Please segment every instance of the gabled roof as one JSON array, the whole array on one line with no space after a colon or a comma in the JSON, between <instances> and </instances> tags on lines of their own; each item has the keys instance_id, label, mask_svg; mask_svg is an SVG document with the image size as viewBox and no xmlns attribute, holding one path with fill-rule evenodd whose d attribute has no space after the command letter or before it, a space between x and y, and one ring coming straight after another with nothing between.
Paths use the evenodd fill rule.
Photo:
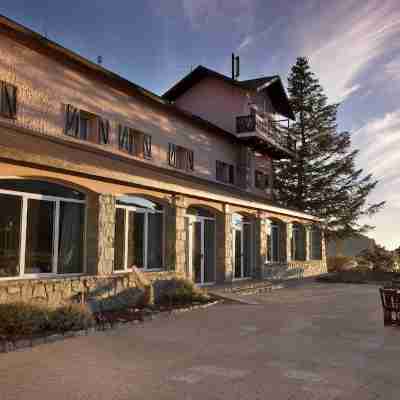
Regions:
<instances>
[{"instance_id":1,"label":"gabled roof","mask_svg":"<svg viewBox=\"0 0 400 400\"><path fill-rule=\"evenodd\" d=\"M199 82L206 78L212 77L223 81L229 84L243 89L259 91L266 90L276 111L290 119L294 120L295 117L290 105L283 85L279 76L278 75L262 77L260 78L238 81L200 65L173 86L166 92L162 96L163 99L173 102Z\"/></svg>"}]
</instances>

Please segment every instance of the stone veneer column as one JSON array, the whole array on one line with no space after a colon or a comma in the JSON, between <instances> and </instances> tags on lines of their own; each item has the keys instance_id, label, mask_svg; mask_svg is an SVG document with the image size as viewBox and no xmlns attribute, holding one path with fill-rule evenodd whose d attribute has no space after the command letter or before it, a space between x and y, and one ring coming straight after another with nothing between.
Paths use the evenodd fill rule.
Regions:
<instances>
[{"instance_id":1,"label":"stone veneer column","mask_svg":"<svg viewBox=\"0 0 400 400\"><path fill-rule=\"evenodd\" d=\"M326 240L325 231L321 229L321 242L322 250L321 248L322 261L324 264L326 269L326 261L327 263L326 256ZM328 271L323 271L326 272Z\"/></svg>"},{"instance_id":2,"label":"stone veneer column","mask_svg":"<svg viewBox=\"0 0 400 400\"><path fill-rule=\"evenodd\" d=\"M311 257L310 250L311 232L311 228L309 226L305 225L304 227L305 231L305 261L310 261Z\"/></svg>"},{"instance_id":3,"label":"stone veneer column","mask_svg":"<svg viewBox=\"0 0 400 400\"><path fill-rule=\"evenodd\" d=\"M87 273L95 275L104 275L111 274L113 270L114 254L115 218L115 207L116 201L114 196L106 194L102 194L90 193L87 198L87 230L86 234L87 264Z\"/></svg>"},{"instance_id":4,"label":"stone veneer column","mask_svg":"<svg viewBox=\"0 0 400 400\"><path fill-rule=\"evenodd\" d=\"M175 249L173 250L175 254L172 258L175 258L175 272L184 274L185 272L186 260L187 236L185 224L186 205L184 196L175 196L173 199L173 204L175 211L175 226L173 227L167 228L167 232L170 232L175 227Z\"/></svg>"},{"instance_id":5,"label":"stone veneer column","mask_svg":"<svg viewBox=\"0 0 400 400\"><path fill-rule=\"evenodd\" d=\"M288 222L286 225L286 233L287 231L286 238L286 260L287 262L291 262L292 260L292 242L293 228L293 224L292 222Z\"/></svg>"},{"instance_id":6,"label":"stone veneer column","mask_svg":"<svg viewBox=\"0 0 400 400\"><path fill-rule=\"evenodd\" d=\"M255 221L255 256L254 271L253 276L260 279L263 277L264 271L264 266L267 259L268 233L269 225L269 221L261 216L263 215L258 215Z\"/></svg>"},{"instance_id":7,"label":"stone veneer column","mask_svg":"<svg viewBox=\"0 0 400 400\"><path fill-rule=\"evenodd\" d=\"M217 268L216 267L217 275L217 282L232 281L233 277L232 250L233 243L232 228L232 214L229 208L229 205L224 205L223 212L217 214L216 224Z\"/></svg>"},{"instance_id":8,"label":"stone veneer column","mask_svg":"<svg viewBox=\"0 0 400 400\"><path fill-rule=\"evenodd\" d=\"M279 259L280 263L286 263L287 261L288 247L288 242L290 247L290 242L288 236L287 228L287 224L285 222L281 221L279 224L279 232L280 250Z\"/></svg>"},{"instance_id":9,"label":"stone veneer column","mask_svg":"<svg viewBox=\"0 0 400 400\"><path fill-rule=\"evenodd\" d=\"M97 273L100 275L105 275L112 274L114 261L114 243L115 233L116 211L116 200L115 196L108 194L102 194L98 196L98 251L98 256Z\"/></svg>"}]
</instances>

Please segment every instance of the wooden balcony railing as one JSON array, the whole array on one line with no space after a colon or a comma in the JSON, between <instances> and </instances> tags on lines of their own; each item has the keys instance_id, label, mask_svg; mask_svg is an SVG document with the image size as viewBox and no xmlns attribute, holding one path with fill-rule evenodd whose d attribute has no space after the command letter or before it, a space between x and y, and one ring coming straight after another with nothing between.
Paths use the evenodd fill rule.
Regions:
<instances>
[{"instance_id":1,"label":"wooden balcony railing","mask_svg":"<svg viewBox=\"0 0 400 400\"><path fill-rule=\"evenodd\" d=\"M285 131L289 126L289 120L276 121L260 117L259 115L253 114L242 116L236 117L236 130L238 134L259 131L265 138L278 145L292 152L296 152L296 141Z\"/></svg>"}]
</instances>

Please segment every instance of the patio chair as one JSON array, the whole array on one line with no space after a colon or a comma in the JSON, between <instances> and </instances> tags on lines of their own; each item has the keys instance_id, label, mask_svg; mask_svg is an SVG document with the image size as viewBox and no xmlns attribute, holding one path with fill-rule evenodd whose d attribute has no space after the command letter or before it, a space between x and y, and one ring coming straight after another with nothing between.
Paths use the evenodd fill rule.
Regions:
<instances>
[{"instance_id":1,"label":"patio chair","mask_svg":"<svg viewBox=\"0 0 400 400\"><path fill-rule=\"evenodd\" d=\"M400 290L393 288L380 288L380 293L384 315L384 326L396 325L400 326Z\"/></svg>"}]
</instances>

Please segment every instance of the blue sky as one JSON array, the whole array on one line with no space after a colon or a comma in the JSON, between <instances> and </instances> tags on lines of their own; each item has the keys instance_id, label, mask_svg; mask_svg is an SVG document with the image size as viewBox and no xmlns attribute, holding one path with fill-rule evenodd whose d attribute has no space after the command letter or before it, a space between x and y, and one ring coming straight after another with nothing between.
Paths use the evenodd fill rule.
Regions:
<instances>
[{"instance_id":1,"label":"blue sky","mask_svg":"<svg viewBox=\"0 0 400 400\"><path fill-rule=\"evenodd\" d=\"M104 66L153 91L160 94L189 71L192 66L201 64L230 75L230 55L232 50L241 56L241 79L280 73L285 82L290 67L300 55L309 57L312 69L320 80L330 100L343 102L339 114L339 129L353 131L353 146L360 149L358 165L379 178L380 184L369 200L374 201L387 200L386 209L367 222L377 226L369 235L389 248L400 247L400 2L396 0L336 0L331 2L314 0L293 1L243 0L180 0L110 1L102 0L61 2L38 0L2 0L0 8L1 13L43 34L95 62L97 55L102 55Z\"/></svg>"}]
</instances>

